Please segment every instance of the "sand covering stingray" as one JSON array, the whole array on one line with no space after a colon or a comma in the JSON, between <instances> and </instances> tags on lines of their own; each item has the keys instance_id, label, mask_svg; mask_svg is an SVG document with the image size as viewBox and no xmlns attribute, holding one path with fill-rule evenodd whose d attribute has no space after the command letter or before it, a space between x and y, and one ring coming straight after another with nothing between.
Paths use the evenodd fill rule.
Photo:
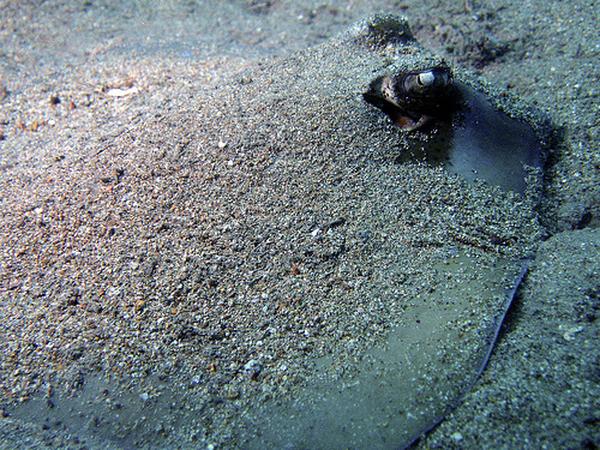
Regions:
<instances>
[{"instance_id":1,"label":"sand covering stingray","mask_svg":"<svg viewBox=\"0 0 600 450\"><path fill-rule=\"evenodd\" d=\"M420 436L436 425L478 378L489 358L505 315L527 270L527 246L505 252L517 241L524 243L531 237L513 235L509 240L496 236L495 231L516 225L509 213L502 218L495 215L511 204L523 213L534 205L539 187L543 157L542 145L532 126L497 109L486 95L476 90L477 83L467 77L465 81L453 80L458 97L452 111L437 111L435 122L421 135L413 137L413 130L395 136L402 148L394 162L407 165L401 169L417 169L410 161L426 161L430 167L441 166L467 180L486 180L475 188L483 198L499 194L489 186L499 186L504 190L529 195L528 202L517 196L507 196L503 205L496 204L488 225L496 230L481 241L482 228L464 230L447 241L416 245L411 256L398 250L398 259L382 272L391 278L404 258L414 258L425 247L427 255L426 272L398 284L411 287L381 293L391 302L401 292L403 307L385 344L356 355L356 365L352 371L336 370L336 360L325 357L318 363L313 383L292 401L278 406L268 405L259 421L252 424L258 430L247 445L289 448L396 448L414 444ZM404 21L388 16L379 16L359 24L340 41L366 47L382 59L372 64L374 74L400 70L421 71L436 67L439 62L417 45ZM390 115L393 123L398 117L371 96L372 82L364 98ZM463 194L456 194L459 203L470 201L469 189L463 187ZM408 195L401 200L416 208L424 207ZM384 125L381 130L373 130L374 135L383 136L390 131ZM374 118L365 118L363 126L371 125ZM407 217L399 213L398 225ZM540 133L543 125L533 122ZM528 219L535 223L535 214Z\"/></svg>"},{"instance_id":2,"label":"sand covering stingray","mask_svg":"<svg viewBox=\"0 0 600 450\"><path fill-rule=\"evenodd\" d=\"M260 447L313 448L395 448L406 444L435 421L476 378L515 284L522 278L522 261L532 253L542 233L534 210L540 172L524 169L521 163L542 160L516 157L541 151L530 137L505 143L463 138L470 145L458 174L421 160L418 151L458 130L440 123L429 130L408 133L394 126L386 116L362 99L372 79L394 66L421 70L438 61L415 43L404 20L385 16L364 21L328 43L248 71L217 90L197 93L184 111L158 110L157 118L120 135L86 165L111 168L120 175L110 194L95 187L99 180L82 180L89 188L84 204L101 227L109 223L116 231L99 238L97 260L86 259L85 247L74 258L100 275L104 308L93 314L107 314L108 345L127 346L129 354L150 373L163 361L176 356L182 373L194 374L218 358L213 373L202 372L192 386L160 384L151 409L142 409L146 421L127 420L127 402L118 416L105 419L103 439L135 446L167 444L190 427L201 431L208 441ZM126 322L118 302L146 298L134 331L111 332L112 322ZM494 163L482 172L483 181L464 180L479 149ZM158 409L173 397L186 406L187 413L170 414ZM96 280L90 280L78 303L93 302ZM115 195L109 219L93 208ZM467 75L454 74L471 91L485 87ZM480 134L466 112L457 126ZM127 254L110 267L100 258L105 254ZM171 280L173 261L181 261L186 271ZM162 311L177 308L179 314L158 320ZM514 116L510 101L503 98L498 105ZM132 412L144 401L129 397ZM294 343L289 358L280 348ZM248 359L256 362L256 372L246 368ZM58 414L59 400L47 414ZM494 119L480 126L495 127Z\"/></svg>"}]
</instances>

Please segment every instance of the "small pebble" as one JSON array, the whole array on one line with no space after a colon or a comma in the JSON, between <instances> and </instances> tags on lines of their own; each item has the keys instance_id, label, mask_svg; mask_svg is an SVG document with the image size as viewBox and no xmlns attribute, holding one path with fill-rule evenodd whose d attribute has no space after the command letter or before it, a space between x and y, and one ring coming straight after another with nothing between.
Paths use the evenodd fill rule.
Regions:
<instances>
[{"instance_id":1,"label":"small pebble","mask_svg":"<svg viewBox=\"0 0 600 450\"><path fill-rule=\"evenodd\" d=\"M258 361L254 359L253 359L249 361L244 365L243 370L244 374L248 376L253 380L257 378L260 373L262 369L262 367Z\"/></svg>"},{"instance_id":2,"label":"small pebble","mask_svg":"<svg viewBox=\"0 0 600 450\"><path fill-rule=\"evenodd\" d=\"M240 397L240 393L238 389L232 386L228 386L226 390L226 398L230 400L234 400L239 398Z\"/></svg>"},{"instance_id":3,"label":"small pebble","mask_svg":"<svg viewBox=\"0 0 600 450\"><path fill-rule=\"evenodd\" d=\"M451 439L456 442L458 442L457 443L462 441L463 439L463 437L461 433L459 432L454 432L453 434L452 432Z\"/></svg>"}]
</instances>

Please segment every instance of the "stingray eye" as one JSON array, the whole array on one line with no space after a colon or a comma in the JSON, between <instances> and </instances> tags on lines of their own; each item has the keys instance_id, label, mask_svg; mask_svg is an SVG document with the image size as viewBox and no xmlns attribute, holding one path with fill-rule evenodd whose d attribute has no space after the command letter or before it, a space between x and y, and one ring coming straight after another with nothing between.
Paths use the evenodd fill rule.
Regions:
<instances>
[{"instance_id":1,"label":"stingray eye","mask_svg":"<svg viewBox=\"0 0 600 450\"><path fill-rule=\"evenodd\" d=\"M408 74L404 80L404 88L406 93L419 96L427 94L436 84L436 75L433 70L428 70L421 72Z\"/></svg>"},{"instance_id":2,"label":"stingray eye","mask_svg":"<svg viewBox=\"0 0 600 450\"><path fill-rule=\"evenodd\" d=\"M435 77L432 71L428 71L417 74L416 79L417 84L422 87L426 87L430 86L434 83L435 79Z\"/></svg>"}]
</instances>

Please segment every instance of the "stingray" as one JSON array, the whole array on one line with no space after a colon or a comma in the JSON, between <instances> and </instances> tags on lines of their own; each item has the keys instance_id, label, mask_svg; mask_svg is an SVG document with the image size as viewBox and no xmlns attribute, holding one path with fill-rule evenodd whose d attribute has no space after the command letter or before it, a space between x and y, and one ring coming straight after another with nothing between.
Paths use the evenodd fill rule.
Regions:
<instances>
[{"instance_id":1,"label":"stingray","mask_svg":"<svg viewBox=\"0 0 600 450\"><path fill-rule=\"evenodd\" d=\"M225 444L249 448L394 448L410 446L444 417L477 380L489 358L499 330L542 233L535 210L543 160L542 122L516 99L499 94L472 74L453 67L417 44L404 18L376 15L323 44L256 67L211 93L200 93L181 113L166 109L137 130L120 136L91 163L133 175L119 180L133 201L114 202L115 216L141 225L155 220L157 198L164 200L165 228L147 230L146 238L164 259L179 259L184 240L189 266L165 308L177 301L179 315L169 315L169 329L158 323L146 338L155 340L157 330L182 353L205 365L202 351L218 354L230 339L254 359L237 370L215 366L201 380L224 376L237 388L207 402L190 387L190 393L159 378L151 409L145 406L148 395L125 394L117 415L106 404L104 384L88 382L79 400L63 401L57 395L45 410L42 400L9 410L15 417L58 416L74 434L94 434L92 404L104 412L101 439L122 445L172 445L160 430L173 429L187 435L192 426L213 430L214 410L224 407L230 414L211 437L230 436ZM150 298L157 310L164 306L152 296L169 280L169 266L161 266L158 258L151 266L151 284L143 277L122 287L130 298ZM139 230L129 224L109 239L108 250L136 255ZM305 353L283 364L276 358L281 335ZM232 323L203 312L246 301ZM124 273L137 276L127 260L124 267L110 267L108 278ZM144 316L137 339L142 339L152 316ZM138 188L148 179L157 183L146 190ZM109 278L102 287L119 284L123 280ZM106 189L90 189L90 195L105 195ZM195 324L203 316L209 332ZM120 290L109 290L116 304ZM176 238L160 236L163 231L175 233ZM177 322L189 312L189 324ZM296 368L302 379L292 382ZM135 353L136 342L125 342Z\"/></svg>"},{"instance_id":2,"label":"stingray","mask_svg":"<svg viewBox=\"0 0 600 450\"><path fill-rule=\"evenodd\" d=\"M359 361L351 375L330 376L336 362L324 357L317 365L316 381L292 402L269 406L256 427L256 436L247 442L248 447L307 448L406 448L414 445L441 422L475 384L487 365L507 313L527 272L530 255L528 251L508 257L500 252L484 263L476 253L467 250L458 252L451 260L427 268L439 276L422 302L412 303L382 346L373 348L358 357ZM351 33L352 42L382 56L384 67L363 92L364 100L384 113L393 125L402 130L403 151L394 160L399 164L421 161L432 167L442 167L470 183L480 182L518 195L512 198L518 205L525 195L531 208L535 206L544 162L544 126L540 117L536 121L526 117L518 100L511 105L494 98L488 86L465 72L455 75L444 61L424 51L413 38L405 21L389 16L379 16L358 24ZM470 315L475 298L487 299L474 326L464 329L464 315Z\"/></svg>"}]
</instances>

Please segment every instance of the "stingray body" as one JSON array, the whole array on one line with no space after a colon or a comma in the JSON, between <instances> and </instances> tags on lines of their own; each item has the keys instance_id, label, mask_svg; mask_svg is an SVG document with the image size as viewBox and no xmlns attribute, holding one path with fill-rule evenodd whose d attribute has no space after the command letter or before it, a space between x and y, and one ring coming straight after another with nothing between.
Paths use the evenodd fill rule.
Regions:
<instances>
[{"instance_id":1,"label":"stingray body","mask_svg":"<svg viewBox=\"0 0 600 450\"><path fill-rule=\"evenodd\" d=\"M403 18L380 16L365 20L326 43L255 67L203 90L194 89L126 133L115 132L108 146L76 160L87 170L68 170L81 195L68 204L41 182L49 178L45 167L19 175L32 183L23 202L45 205L44 237L29 260L17 260L26 277L35 272L49 245L74 250L56 254L57 264L26 284L21 301L32 310L46 280L83 279L88 293L99 292L103 302L92 330L85 328L87 308L71 305L60 323L38 323L28 329L39 342L69 327L74 338L102 335L102 345L82 346L85 356L65 359L76 374L87 360L92 368L132 368L118 414L104 392L119 392L116 386L88 382L79 397L62 399L58 387L51 398L6 409L13 417L40 423L60 422L72 436L105 440L102 446L168 448L214 445L225 448L400 448L439 421L477 378L493 344L505 310L523 276L523 260L532 255L542 234L533 203L510 191L528 192L531 181L525 166L540 167L541 147L527 118L519 119L511 101L501 99L417 44ZM99 228L91 245L69 221L80 213ZM38 220L17 218L15 228L34 241ZM97 173L97 167L125 174L110 190ZM150 373L138 393L128 384ZM9 195L22 197L18 182L11 181ZM60 181L67 171L58 166L55 178ZM115 364L102 358L114 352Z\"/></svg>"},{"instance_id":2,"label":"stingray body","mask_svg":"<svg viewBox=\"0 0 600 450\"><path fill-rule=\"evenodd\" d=\"M428 266L426 271L438 277L424 303L413 303L406 316L398 319L397 325L384 346L372 349L360 356L361 362L353 376L332 377L327 374L337 362L325 357L317 365L320 378L292 402L272 408L260 429L261 438L253 443L286 448L400 448L412 445L439 423L473 385L485 367L497 338L500 327L527 270L529 252L481 259L472 248L464 252L460 251L454 260ZM384 16L368 20L354 30L357 42L382 55L385 61L379 75L372 79L363 95L365 101L381 110L399 130L398 138L402 148L395 160L410 169L424 162L431 167L439 167L469 182L481 181L490 188L523 195L539 181L543 162L543 149L540 138L530 123L499 108L489 94L470 80L457 79L444 61L422 49L414 40L403 20ZM466 333L448 325L463 322L482 298L487 305L475 321L480 324ZM465 342L480 340L470 351L454 349L449 351L443 342ZM420 326L424 322L430 323L431 328ZM486 254L492 247L482 247ZM458 238L461 243L474 242Z\"/></svg>"}]
</instances>

